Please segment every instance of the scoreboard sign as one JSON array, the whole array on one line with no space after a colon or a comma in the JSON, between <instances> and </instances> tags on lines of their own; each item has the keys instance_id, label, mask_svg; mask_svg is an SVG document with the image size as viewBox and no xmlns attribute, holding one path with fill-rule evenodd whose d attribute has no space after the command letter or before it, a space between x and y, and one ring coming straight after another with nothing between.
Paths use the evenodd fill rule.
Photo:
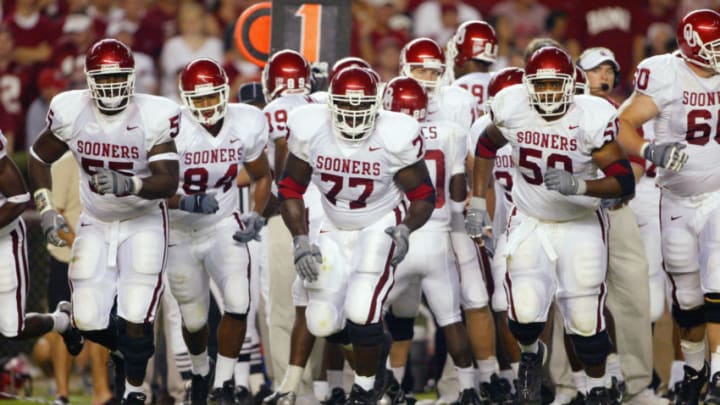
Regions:
<instances>
[{"instance_id":1,"label":"scoreboard sign","mask_svg":"<svg viewBox=\"0 0 720 405\"><path fill-rule=\"evenodd\" d=\"M288 48L299 51L310 63L325 62L331 65L337 60L347 56L350 50L351 23L351 0L272 0L271 54L279 50Z\"/></svg>"}]
</instances>

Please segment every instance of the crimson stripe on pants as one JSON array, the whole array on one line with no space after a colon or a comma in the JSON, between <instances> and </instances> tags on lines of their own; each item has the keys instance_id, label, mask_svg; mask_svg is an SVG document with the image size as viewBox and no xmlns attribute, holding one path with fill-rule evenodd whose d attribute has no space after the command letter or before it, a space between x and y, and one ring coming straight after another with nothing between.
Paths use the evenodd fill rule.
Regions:
<instances>
[{"instance_id":1,"label":"crimson stripe on pants","mask_svg":"<svg viewBox=\"0 0 720 405\"><path fill-rule=\"evenodd\" d=\"M160 202L159 207L161 209L163 224L163 231L164 243L163 256L161 268L158 277L155 288L153 292L153 297L144 321L145 323L149 322L151 318L155 313L156 308L159 304L160 298L159 296L162 289L162 276L166 267L169 233L168 225L167 210L164 202Z\"/></svg>"},{"instance_id":2,"label":"crimson stripe on pants","mask_svg":"<svg viewBox=\"0 0 720 405\"><path fill-rule=\"evenodd\" d=\"M384 268L383 272L380 278L373 294L371 305L366 324L373 323L373 321L376 316L377 311L379 319L379 314L390 290L394 284L394 278L388 289L380 301L379 312L378 309L378 298L386 283L390 275L391 270L394 274L394 269L390 264L394 253L395 247L394 241L389 251ZM395 215L396 225L400 224L402 217L399 207L396 207L393 211Z\"/></svg>"},{"instance_id":3,"label":"crimson stripe on pants","mask_svg":"<svg viewBox=\"0 0 720 405\"><path fill-rule=\"evenodd\" d=\"M22 254L19 250L20 245L18 231L16 230L11 231L11 236L13 247L13 253L15 264L15 271L18 282L18 286L16 289L16 310L18 318L18 326L17 335L19 336L23 329L24 314L22 308L23 275L24 273L20 267L21 260L19 256Z\"/></svg>"}]
</instances>

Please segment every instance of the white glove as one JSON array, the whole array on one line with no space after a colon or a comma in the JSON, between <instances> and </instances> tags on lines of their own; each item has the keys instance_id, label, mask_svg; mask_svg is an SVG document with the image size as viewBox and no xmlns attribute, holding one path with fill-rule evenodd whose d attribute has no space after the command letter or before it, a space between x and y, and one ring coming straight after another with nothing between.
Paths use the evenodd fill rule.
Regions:
<instances>
[{"instance_id":1,"label":"white glove","mask_svg":"<svg viewBox=\"0 0 720 405\"><path fill-rule=\"evenodd\" d=\"M98 168L96 174L90 177L90 182L99 194L112 194L118 196L125 196L139 192L143 182L137 176L129 176L104 168Z\"/></svg>"},{"instance_id":2,"label":"white glove","mask_svg":"<svg viewBox=\"0 0 720 405\"><path fill-rule=\"evenodd\" d=\"M301 279L313 282L317 280L319 273L319 269L322 262L322 256L318 246L316 245L311 245L307 235L299 235L293 238L294 252L294 261L297 272Z\"/></svg>"},{"instance_id":3,"label":"white glove","mask_svg":"<svg viewBox=\"0 0 720 405\"><path fill-rule=\"evenodd\" d=\"M254 211L241 215L241 220L245 228L234 232L233 239L241 243L246 243L252 240L260 241L261 239L260 232L265 223L262 217Z\"/></svg>"},{"instance_id":4,"label":"white glove","mask_svg":"<svg viewBox=\"0 0 720 405\"><path fill-rule=\"evenodd\" d=\"M657 144L653 143L645 143L641 149L641 153L645 159L649 160L656 165L676 172L682 169L682 168L688 159L688 155L682 151L688 145L678 142L672 143Z\"/></svg>"},{"instance_id":5,"label":"white glove","mask_svg":"<svg viewBox=\"0 0 720 405\"><path fill-rule=\"evenodd\" d=\"M391 262L391 266L396 266L403 260L409 249L409 238L410 230L404 223L399 225L389 227L384 230L393 240L395 244L395 248Z\"/></svg>"},{"instance_id":6,"label":"white glove","mask_svg":"<svg viewBox=\"0 0 720 405\"><path fill-rule=\"evenodd\" d=\"M470 203L470 207L468 208L465 220L465 228L468 235L474 239L481 238L484 233L484 228L491 225L488 213L487 214L486 199L478 197L473 197Z\"/></svg>"},{"instance_id":7,"label":"white glove","mask_svg":"<svg viewBox=\"0 0 720 405\"><path fill-rule=\"evenodd\" d=\"M179 201L179 209L182 210L193 213L210 214L217 212L219 208L219 205L213 192L208 194L197 194L182 196Z\"/></svg>"},{"instance_id":8,"label":"white glove","mask_svg":"<svg viewBox=\"0 0 720 405\"><path fill-rule=\"evenodd\" d=\"M587 187L585 181L576 177L569 172L562 169L552 168L548 168L545 174L544 182L547 189L557 191L564 195L581 195L585 193Z\"/></svg>"},{"instance_id":9,"label":"white glove","mask_svg":"<svg viewBox=\"0 0 720 405\"><path fill-rule=\"evenodd\" d=\"M59 231L61 230L66 233L70 233L70 229L64 217L58 213L55 209L49 209L42 213L41 218L41 226L44 234L48 242L55 246L62 247L68 245L59 235Z\"/></svg>"}]
</instances>

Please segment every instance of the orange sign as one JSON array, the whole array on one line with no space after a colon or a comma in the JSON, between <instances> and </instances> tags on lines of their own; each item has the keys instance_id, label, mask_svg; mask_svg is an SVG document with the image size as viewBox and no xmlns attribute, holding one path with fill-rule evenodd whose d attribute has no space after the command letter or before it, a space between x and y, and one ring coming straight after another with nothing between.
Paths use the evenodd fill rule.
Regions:
<instances>
[{"instance_id":1,"label":"orange sign","mask_svg":"<svg viewBox=\"0 0 720 405\"><path fill-rule=\"evenodd\" d=\"M261 67L264 66L269 56L271 36L271 2L267 1L253 5L245 10L238 18L234 32L234 37L236 46L242 55L249 61Z\"/></svg>"}]
</instances>

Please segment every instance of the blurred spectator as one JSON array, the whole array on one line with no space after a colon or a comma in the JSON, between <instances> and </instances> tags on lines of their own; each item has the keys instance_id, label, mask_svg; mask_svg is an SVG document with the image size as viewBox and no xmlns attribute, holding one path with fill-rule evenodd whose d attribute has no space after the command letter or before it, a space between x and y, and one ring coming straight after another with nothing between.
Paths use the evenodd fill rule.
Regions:
<instances>
[{"instance_id":1,"label":"blurred spectator","mask_svg":"<svg viewBox=\"0 0 720 405\"><path fill-rule=\"evenodd\" d=\"M142 93L153 94L157 95L159 90L157 72L155 68L154 62L150 56L138 51L133 51L135 63L135 92ZM135 34L137 30L137 25L128 21L122 21L118 22L114 22L109 25L105 37L118 39L132 49L134 49Z\"/></svg>"},{"instance_id":2,"label":"blurred spectator","mask_svg":"<svg viewBox=\"0 0 720 405\"><path fill-rule=\"evenodd\" d=\"M240 8L237 0L219 0L217 7L213 13L208 16L208 34L214 36L225 39L228 33L232 34L232 30L240 13ZM233 38L231 34L229 38ZM226 42L226 50L228 45Z\"/></svg>"},{"instance_id":3,"label":"blurred spectator","mask_svg":"<svg viewBox=\"0 0 720 405\"><path fill-rule=\"evenodd\" d=\"M642 11L640 2L621 0L597 0L592 2L578 2L570 17L568 49L574 58L578 57L583 48L596 47L600 46L608 48L614 52L617 62L624 68L621 72L620 92L626 92L632 88L631 82L633 69L633 54L637 47L642 48L644 41L644 27L639 26L642 22Z\"/></svg>"},{"instance_id":4,"label":"blurred spectator","mask_svg":"<svg viewBox=\"0 0 720 405\"><path fill-rule=\"evenodd\" d=\"M409 33L403 30L394 28L391 24L392 19L397 15L397 11L394 0L366 0L372 7L373 18L363 21L361 25L360 37L359 39L362 58L372 64L376 62L375 58L380 42L386 39L393 39L400 44L401 47L410 40Z\"/></svg>"},{"instance_id":5,"label":"blurred spectator","mask_svg":"<svg viewBox=\"0 0 720 405\"><path fill-rule=\"evenodd\" d=\"M510 61L513 55L520 53L517 49L515 44L511 25L509 19L503 15L491 16L488 22L492 25L495 30L498 43L498 56L496 61L493 65L493 69L496 71L508 66L517 66ZM519 66L524 68L524 63Z\"/></svg>"},{"instance_id":6,"label":"blurred spectator","mask_svg":"<svg viewBox=\"0 0 720 405\"><path fill-rule=\"evenodd\" d=\"M46 117L50 102L53 97L59 93L68 89L68 81L59 70L52 68L45 68L40 73L37 80L40 91L40 96L33 101L29 107L25 123L26 127L26 150L32 145L37 137L46 126Z\"/></svg>"},{"instance_id":7,"label":"blurred spectator","mask_svg":"<svg viewBox=\"0 0 720 405\"><path fill-rule=\"evenodd\" d=\"M643 57L648 57L672 52L676 47L675 29L671 24L657 22L652 24L648 27Z\"/></svg>"},{"instance_id":8,"label":"blurred spectator","mask_svg":"<svg viewBox=\"0 0 720 405\"><path fill-rule=\"evenodd\" d=\"M398 75L398 69L400 53L404 44L392 37L389 37L382 40L377 46L375 64L373 67L380 76L383 82L387 82Z\"/></svg>"},{"instance_id":9,"label":"blurred spectator","mask_svg":"<svg viewBox=\"0 0 720 405\"><path fill-rule=\"evenodd\" d=\"M50 63L50 66L59 70L69 81L69 89L82 89L87 87L84 71L85 56L88 49L95 41L95 34L92 24L92 20L89 16L82 14L71 14L66 17L62 30L63 35L54 48Z\"/></svg>"},{"instance_id":10,"label":"blurred spectator","mask_svg":"<svg viewBox=\"0 0 720 405\"><path fill-rule=\"evenodd\" d=\"M546 20L549 14L548 8L534 0L506 0L494 6L491 11L491 15L496 16L501 15L507 18L511 25L516 47L520 49L524 49L530 41L534 38L542 35L545 27Z\"/></svg>"},{"instance_id":11,"label":"blurred spectator","mask_svg":"<svg viewBox=\"0 0 720 405\"><path fill-rule=\"evenodd\" d=\"M673 0L648 0L640 15L637 23L640 28L640 33L646 40L641 43L636 44L637 48L633 50L633 59L631 67L634 69L647 55L648 41L650 38L650 29L655 26L653 36L657 36L658 30L665 31L665 28L658 28L655 24L668 25L675 28L676 24L675 18L676 6ZM674 40L674 29L672 29L672 37ZM662 40L660 37L656 39Z\"/></svg>"},{"instance_id":12,"label":"blurred spectator","mask_svg":"<svg viewBox=\"0 0 720 405\"><path fill-rule=\"evenodd\" d=\"M565 44L567 39L568 21L567 14L563 11L551 11L545 21L545 28L546 36L562 44Z\"/></svg>"},{"instance_id":13,"label":"blurred spectator","mask_svg":"<svg viewBox=\"0 0 720 405\"><path fill-rule=\"evenodd\" d=\"M223 61L223 47L220 39L207 35L205 24L206 13L203 7L196 3L187 2L181 5L178 14L178 24L180 35L172 38L167 41L162 49L161 60L162 77L161 82L161 94L176 101L180 101L177 94L177 72L183 68L188 62L200 57L206 57L221 62Z\"/></svg>"},{"instance_id":14,"label":"blurred spectator","mask_svg":"<svg viewBox=\"0 0 720 405\"><path fill-rule=\"evenodd\" d=\"M23 148L24 144L23 136L25 132L21 125L25 115L23 100L25 90L28 86L29 77L24 72L21 66L12 60L13 52L13 37L10 31L4 26L0 26L0 84L2 98L0 96L0 128L7 138L9 143L8 148L11 152L14 148L19 149Z\"/></svg>"},{"instance_id":15,"label":"blurred spectator","mask_svg":"<svg viewBox=\"0 0 720 405\"><path fill-rule=\"evenodd\" d=\"M239 89L237 93L237 101L240 103L244 103L252 105L259 108L264 108L266 103L263 92L262 84L259 82L249 82L242 85Z\"/></svg>"},{"instance_id":16,"label":"blurred spectator","mask_svg":"<svg viewBox=\"0 0 720 405\"><path fill-rule=\"evenodd\" d=\"M417 37L429 37L435 40L440 44L444 46L448 40L455 32L459 24L471 20L476 20L481 19L480 13L474 8L457 0L428 0L417 7L414 16L414 35Z\"/></svg>"},{"instance_id":17,"label":"blurred spectator","mask_svg":"<svg viewBox=\"0 0 720 405\"><path fill-rule=\"evenodd\" d=\"M103 37L107 29L110 19L111 14L117 9L113 0L91 0L89 7L88 5L87 13L93 20L93 25L97 38Z\"/></svg>"},{"instance_id":18,"label":"blurred spectator","mask_svg":"<svg viewBox=\"0 0 720 405\"><path fill-rule=\"evenodd\" d=\"M230 85L230 94L235 96L243 83L250 81L256 81L260 79L261 70L258 66L248 61L242 56L233 44L225 53L225 57L223 67L227 73Z\"/></svg>"},{"instance_id":19,"label":"blurred spectator","mask_svg":"<svg viewBox=\"0 0 720 405\"><path fill-rule=\"evenodd\" d=\"M677 8L675 17L675 21L679 21L681 19L687 14L692 11L705 8L717 10L720 9L720 0L679 0Z\"/></svg>"},{"instance_id":20,"label":"blurred spectator","mask_svg":"<svg viewBox=\"0 0 720 405\"><path fill-rule=\"evenodd\" d=\"M177 35L178 29L178 23L175 18L179 19L178 10L178 0L156 0L140 21L138 30L135 35L135 50L139 51L148 55L155 59L159 57L164 45L168 39Z\"/></svg>"}]
</instances>

